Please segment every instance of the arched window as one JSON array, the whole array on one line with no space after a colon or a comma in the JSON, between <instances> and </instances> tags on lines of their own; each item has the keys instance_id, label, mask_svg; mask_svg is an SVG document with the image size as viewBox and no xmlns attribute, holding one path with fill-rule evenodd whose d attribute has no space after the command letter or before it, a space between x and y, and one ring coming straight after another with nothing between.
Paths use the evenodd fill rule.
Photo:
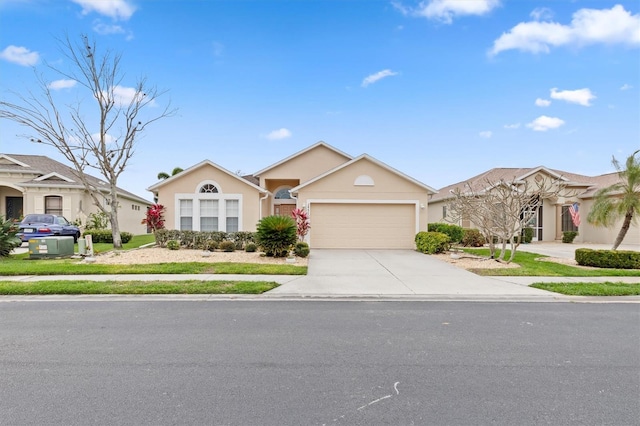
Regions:
<instances>
[{"instance_id":1,"label":"arched window","mask_svg":"<svg viewBox=\"0 0 640 426\"><path fill-rule=\"evenodd\" d=\"M289 189L291 188L283 188L279 190L278 190L275 195L274 198L277 199L291 199L291 194L290 196Z\"/></svg>"},{"instance_id":2,"label":"arched window","mask_svg":"<svg viewBox=\"0 0 640 426\"><path fill-rule=\"evenodd\" d=\"M215 185L211 184L206 184L202 186L199 191L201 193L217 193L219 192L217 187Z\"/></svg>"}]
</instances>

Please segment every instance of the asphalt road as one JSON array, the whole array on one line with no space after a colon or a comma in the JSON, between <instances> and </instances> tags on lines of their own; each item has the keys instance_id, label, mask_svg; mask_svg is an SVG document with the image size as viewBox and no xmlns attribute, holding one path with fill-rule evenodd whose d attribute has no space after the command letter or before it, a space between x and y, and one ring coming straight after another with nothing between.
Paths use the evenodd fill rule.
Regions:
<instances>
[{"instance_id":1,"label":"asphalt road","mask_svg":"<svg viewBox=\"0 0 640 426\"><path fill-rule=\"evenodd\" d=\"M637 304L594 304L532 303L244 301L174 302L17 302L0 304L0 425L183 424L276 425L636 425L640 422L640 310Z\"/></svg>"}]
</instances>

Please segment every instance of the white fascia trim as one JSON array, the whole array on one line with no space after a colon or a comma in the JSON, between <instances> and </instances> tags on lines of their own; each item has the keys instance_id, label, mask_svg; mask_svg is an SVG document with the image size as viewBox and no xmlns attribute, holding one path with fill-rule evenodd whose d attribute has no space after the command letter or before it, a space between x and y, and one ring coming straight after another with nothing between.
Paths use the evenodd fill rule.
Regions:
<instances>
[{"instance_id":1,"label":"white fascia trim","mask_svg":"<svg viewBox=\"0 0 640 426\"><path fill-rule=\"evenodd\" d=\"M176 193L174 199L174 210L175 214L174 221L174 229L180 230L180 200L193 200L192 213L192 227L194 231L200 231L200 209L199 200L219 200L218 209L218 229L226 229L226 218L225 205L224 201L229 200L238 200L238 232L243 231L243 195L239 194L183 193Z\"/></svg>"},{"instance_id":2,"label":"white fascia trim","mask_svg":"<svg viewBox=\"0 0 640 426\"><path fill-rule=\"evenodd\" d=\"M56 177L70 183L75 183L75 181L67 177L55 172L51 172L51 173L41 176L32 180L37 181L43 181L53 177Z\"/></svg>"},{"instance_id":3,"label":"white fascia trim","mask_svg":"<svg viewBox=\"0 0 640 426\"><path fill-rule=\"evenodd\" d=\"M540 171L543 171L548 174L558 179L560 179L564 181L568 181L568 179L561 175L543 166L539 166L539 167L533 169L524 174L515 180L516 181L520 181Z\"/></svg>"},{"instance_id":4,"label":"white fascia trim","mask_svg":"<svg viewBox=\"0 0 640 426\"><path fill-rule=\"evenodd\" d=\"M312 213L311 204L390 204L401 205L403 204L415 206L415 229L416 235L420 230L420 200L376 200L354 199L308 199L305 206L310 213L310 220Z\"/></svg>"},{"instance_id":5,"label":"white fascia trim","mask_svg":"<svg viewBox=\"0 0 640 426\"><path fill-rule=\"evenodd\" d=\"M22 167L32 168L29 165L13 158L5 154L0 154L0 158L3 158L13 163Z\"/></svg>"}]
</instances>

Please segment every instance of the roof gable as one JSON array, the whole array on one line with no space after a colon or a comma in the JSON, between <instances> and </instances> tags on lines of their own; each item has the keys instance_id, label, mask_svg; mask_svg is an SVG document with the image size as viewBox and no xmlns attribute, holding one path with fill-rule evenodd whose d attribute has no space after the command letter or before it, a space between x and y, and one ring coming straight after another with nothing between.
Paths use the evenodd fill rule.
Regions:
<instances>
[{"instance_id":1,"label":"roof gable","mask_svg":"<svg viewBox=\"0 0 640 426\"><path fill-rule=\"evenodd\" d=\"M308 147L289 156L284 159L277 162L253 174L258 177L262 174L277 167L305 154L321 147L328 149L342 156L347 160L352 160L353 157L322 141L320 141Z\"/></svg>"},{"instance_id":2,"label":"roof gable","mask_svg":"<svg viewBox=\"0 0 640 426\"><path fill-rule=\"evenodd\" d=\"M212 167L230 176L260 192L267 193L267 190L232 172L209 160L205 160L186 169L181 172L166 179L162 180L147 188L147 190L155 193L161 187L169 183L177 180L203 167L208 166Z\"/></svg>"},{"instance_id":3,"label":"roof gable","mask_svg":"<svg viewBox=\"0 0 640 426\"><path fill-rule=\"evenodd\" d=\"M62 181L70 183L74 183L75 181L74 180L55 172L52 172L45 175L43 175L32 180L41 182L46 181Z\"/></svg>"},{"instance_id":4,"label":"roof gable","mask_svg":"<svg viewBox=\"0 0 640 426\"><path fill-rule=\"evenodd\" d=\"M358 162L365 160L369 161L374 164L424 189L429 193L434 194L438 192L437 190L415 179L380 161L366 154L363 154L355 158L328 171L291 189L289 192L296 193L301 189L321 180L326 177L334 174L339 171L344 169ZM366 186L366 182L362 184Z\"/></svg>"},{"instance_id":5,"label":"roof gable","mask_svg":"<svg viewBox=\"0 0 640 426\"><path fill-rule=\"evenodd\" d=\"M4 165L2 166L9 165L18 166L26 168L27 168L31 167L27 164L11 157L5 154L0 154L0 165Z\"/></svg>"}]
</instances>

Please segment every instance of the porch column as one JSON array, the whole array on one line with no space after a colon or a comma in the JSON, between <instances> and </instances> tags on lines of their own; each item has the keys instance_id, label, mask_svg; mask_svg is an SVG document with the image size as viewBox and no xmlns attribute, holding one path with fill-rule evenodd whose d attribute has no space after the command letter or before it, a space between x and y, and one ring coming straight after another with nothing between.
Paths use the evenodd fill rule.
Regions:
<instances>
[{"instance_id":1,"label":"porch column","mask_svg":"<svg viewBox=\"0 0 640 426\"><path fill-rule=\"evenodd\" d=\"M556 234L555 239L558 240L562 240L562 203L561 205L560 203L555 205L556 211L556 217L555 224Z\"/></svg>"}]
</instances>

